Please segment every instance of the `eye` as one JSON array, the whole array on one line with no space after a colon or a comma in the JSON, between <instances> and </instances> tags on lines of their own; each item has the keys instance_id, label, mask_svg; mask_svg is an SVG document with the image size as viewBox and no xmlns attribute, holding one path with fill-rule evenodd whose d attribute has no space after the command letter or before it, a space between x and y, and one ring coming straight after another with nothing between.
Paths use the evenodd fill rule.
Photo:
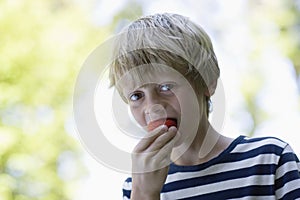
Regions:
<instances>
[{"instance_id":1,"label":"eye","mask_svg":"<svg viewBox=\"0 0 300 200\"><path fill-rule=\"evenodd\" d=\"M135 92L131 94L130 93L129 100L132 101L136 101L143 97L145 95L141 92Z\"/></svg>"},{"instance_id":2,"label":"eye","mask_svg":"<svg viewBox=\"0 0 300 200\"><path fill-rule=\"evenodd\" d=\"M159 85L159 87L160 91L165 92L171 91L172 88L173 90L174 84L168 83L164 84Z\"/></svg>"}]
</instances>

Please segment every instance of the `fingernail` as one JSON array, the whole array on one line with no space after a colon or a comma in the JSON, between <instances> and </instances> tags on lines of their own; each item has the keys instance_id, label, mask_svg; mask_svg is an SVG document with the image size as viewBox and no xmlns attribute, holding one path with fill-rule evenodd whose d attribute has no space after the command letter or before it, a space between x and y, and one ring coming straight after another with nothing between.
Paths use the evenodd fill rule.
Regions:
<instances>
[{"instance_id":1,"label":"fingernail","mask_svg":"<svg viewBox=\"0 0 300 200\"><path fill-rule=\"evenodd\" d=\"M168 127L166 125L162 125L161 128L166 131L167 129L168 131Z\"/></svg>"},{"instance_id":2,"label":"fingernail","mask_svg":"<svg viewBox=\"0 0 300 200\"><path fill-rule=\"evenodd\" d=\"M174 126L171 126L169 129L169 131L173 131L176 132L177 130L178 129Z\"/></svg>"}]
</instances>

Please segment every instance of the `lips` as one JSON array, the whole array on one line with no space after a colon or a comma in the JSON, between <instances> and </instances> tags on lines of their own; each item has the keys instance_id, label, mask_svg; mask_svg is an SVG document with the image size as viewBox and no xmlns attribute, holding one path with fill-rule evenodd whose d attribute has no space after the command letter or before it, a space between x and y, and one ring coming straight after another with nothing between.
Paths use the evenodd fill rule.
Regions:
<instances>
[{"instance_id":1,"label":"lips","mask_svg":"<svg viewBox=\"0 0 300 200\"><path fill-rule=\"evenodd\" d=\"M168 118L166 119L160 119L150 122L147 127L148 131L152 131L153 130L159 126L165 124L168 128L172 126L178 127L177 126L177 120L173 118Z\"/></svg>"}]
</instances>

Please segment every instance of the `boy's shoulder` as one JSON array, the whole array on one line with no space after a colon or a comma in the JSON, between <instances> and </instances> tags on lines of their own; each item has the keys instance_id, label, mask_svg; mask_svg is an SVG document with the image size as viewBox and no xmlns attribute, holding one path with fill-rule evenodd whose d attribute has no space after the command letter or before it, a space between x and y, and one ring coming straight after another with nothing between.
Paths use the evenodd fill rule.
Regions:
<instances>
[{"instance_id":1,"label":"boy's shoulder","mask_svg":"<svg viewBox=\"0 0 300 200\"><path fill-rule=\"evenodd\" d=\"M252 151L261 151L265 149L269 151L272 150L277 152L277 154L280 154L287 145L288 147L288 143L276 137L268 136L260 137L256 137L240 136L237 140L236 144L232 150L231 153L240 153Z\"/></svg>"},{"instance_id":2,"label":"boy's shoulder","mask_svg":"<svg viewBox=\"0 0 300 200\"><path fill-rule=\"evenodd\" d=\"M279 138L271 136L262 136L258 137L242 136L244 135L240 136L241 140L240 138L240 144L244 144L249 143L249 144L254 143L271 144L284 145L284 147L288 143Z\"/></svg>"}]
</instances>

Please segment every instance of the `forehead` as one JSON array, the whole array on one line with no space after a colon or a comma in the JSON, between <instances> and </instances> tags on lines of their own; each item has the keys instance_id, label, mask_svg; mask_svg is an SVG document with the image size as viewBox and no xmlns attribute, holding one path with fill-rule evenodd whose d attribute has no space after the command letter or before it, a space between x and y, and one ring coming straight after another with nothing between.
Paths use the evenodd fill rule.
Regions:
<instances>
[{"instance_id":1,"label":"forehead","mask_svg":"<svg viewBox=\"0 0 300 200\"><path fill-rule=\"evenodd\" d=\"M123 93L127 93L128 92L133 91L147 84L160 84L164 82L173 81L171 82L181 83L186 82L184 76L171 67L165 65L159 64L152 65L147 64L145 65L140 65L142 66L135 67L125 73L118 81L116 85Z\"/></svg>"}]
</instances>

